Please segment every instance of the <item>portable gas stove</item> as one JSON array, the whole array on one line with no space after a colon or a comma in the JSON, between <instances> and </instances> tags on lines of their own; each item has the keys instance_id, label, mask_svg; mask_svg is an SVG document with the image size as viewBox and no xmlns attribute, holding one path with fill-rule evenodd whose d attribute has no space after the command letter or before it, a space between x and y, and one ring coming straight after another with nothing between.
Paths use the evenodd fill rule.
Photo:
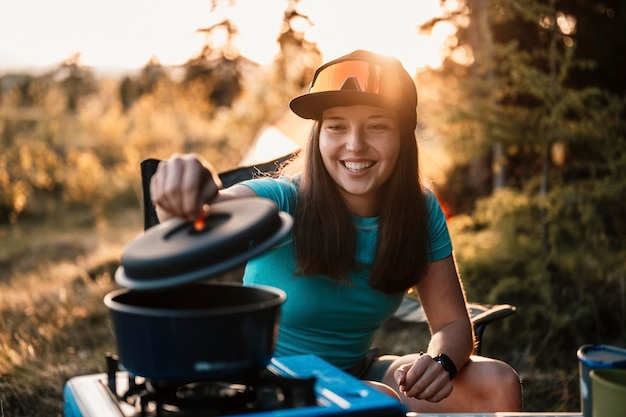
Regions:
<instances>
[{"instance_id":1,"label":"portable gas stove","mask_svg":"<svg viewBox=\"0 0 626 417\"><path fill-rule=\"evenodd\" d=\"M227 381L223 382L212 381L186 385L182 387L169 387L164 383L131 376L126 372L118 369L117 359L107 357L108 373L72 377L67 383L64 390L64 417L77 417L202 416L246 416L271 417L348 416L404 417L407 411L401 403L371 388L361 381L329 364L316 356L305 355L271 359L270 365L249 383Z\"/></svg>"}]
</instances>

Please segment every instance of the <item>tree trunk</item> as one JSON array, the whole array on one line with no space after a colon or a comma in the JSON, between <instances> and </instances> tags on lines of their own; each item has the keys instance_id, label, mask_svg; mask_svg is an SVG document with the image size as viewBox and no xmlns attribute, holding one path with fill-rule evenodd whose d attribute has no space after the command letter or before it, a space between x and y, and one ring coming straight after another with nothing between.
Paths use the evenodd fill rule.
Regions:
<instances>
[{"instance_id":1,"label":"tree trunk","mask_svg":"<svg viewBox=\"0 0 626 417\"><path fill-rule=\"evenodd\" d=\"M487 13L487 0L469 0L468 4L472 12L471 18L473 22L470 26L469 31L469 38L473 51L481 53L483 61L487 67L485 78L485 83L492 84L494 77L493 71L494 57L493 39ZM501 189L505 187L506 183L506 164L504 148L501 142L494 141L491 147L492 161L490 169L492 176L492 186L493 190ZM490 123L488 122L485 129L484 134L486 140L492 140ZM477 158L473 161L485 161L489 158ZM495 111L498 104L494 102L491 105Z\"/></svg>"}]
</instances>

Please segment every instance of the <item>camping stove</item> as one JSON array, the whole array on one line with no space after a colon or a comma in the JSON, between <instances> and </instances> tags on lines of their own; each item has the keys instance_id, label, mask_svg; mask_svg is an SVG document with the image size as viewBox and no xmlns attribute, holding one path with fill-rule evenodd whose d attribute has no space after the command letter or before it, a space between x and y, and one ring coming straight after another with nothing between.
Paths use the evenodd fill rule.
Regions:
<instances>
[{"instance_id":1,"label":"camping stove","mask_svg":"<svg viewBox=\"0 0 626 417\"><path fill-rule=\"evenodd\" d=\"M271 417L345 416L349 415L387 417L406 416L406 408L396 400L373 389L351 375L347 374L315 356L305 355L272 359L269 365L256 376L246 381L206 381L173 387L163 381L153 381L131 376L126 372L118 369L117 359L107 356L108 373L79 376L69 379L64 390L64 417L77 417L204 416L246 416Z\"/></svg>"}]
</instances>

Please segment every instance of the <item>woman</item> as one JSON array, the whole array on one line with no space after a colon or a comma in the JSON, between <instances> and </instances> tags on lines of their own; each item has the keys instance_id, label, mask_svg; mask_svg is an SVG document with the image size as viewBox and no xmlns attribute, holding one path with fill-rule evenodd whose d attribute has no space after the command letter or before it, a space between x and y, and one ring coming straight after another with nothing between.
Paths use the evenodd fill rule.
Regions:
<instances>
[{"instance_id":1,"label":"woman","mask_svg":"<svg viewBox=\"0 0 626 417\"><path fill-rule=\"evenodd\" d=\"M298 116L316 121L305 154L301 172L291 177L254 179L223 190L210 164L195 155L175 155L160 164L151 184L151 193L160 219L178 216L192 221L212 202L235 198L258 196L274 200L279 208L294 215L292 236L284 244L249 262L244 273L244 284L265 284L283 289L288 295L282 310L276 355L314 354L366 380L377 381L392 387L410 410L426 412L472 412L517 411L521 409L521 390L518 376L512 368L499 361L473 356L474 341L463 290L457 273L445 219L436 198L420 183L417 144L415 136L417 95L413 81L398 60L365 51L356 51L319 67L315 74L309 92L292 100L290 107ZM426 352L401 356L384 356L367 360L375 330L400 306L404 291L416 287L427 317L432 336Z\"/></svg>"}]
</instances>

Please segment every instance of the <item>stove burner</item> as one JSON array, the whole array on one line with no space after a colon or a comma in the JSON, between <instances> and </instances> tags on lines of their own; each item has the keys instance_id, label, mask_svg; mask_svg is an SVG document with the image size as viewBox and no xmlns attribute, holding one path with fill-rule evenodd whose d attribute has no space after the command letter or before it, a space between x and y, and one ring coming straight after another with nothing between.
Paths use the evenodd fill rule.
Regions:
<instances>
[{"instance_id":1,"label":"stove burner","mask_svg":"<svg viewBox=\"0 0 626 417\"><path fill-rule=\"evenodd\" d=\"M207 398L217 399L221 399L229 401L236 400L236 401L245 400L245 397L251 392L245 384L228 383L219 381L206 381L208 382L193 383L184 385L176 389L175 396L182 401L195 402L199 402L203 401Z\"/></svg>"},{"instance_id":2,"label":"stove burner","mask_svg":"<svg viewBox=\"0 0 626 417\"><path fill-rule=\"evenodd\" d=\"M134 407L139 416L166 416L170 415L181 416L222 416L254 412L296 408L316 405L315 385L316 377L304 378L283 377L264 370L250 380L242 381L208 381L194 382L180 385L165 381L144 380L129 375L128 390L120 394L116 382L116 374L118 370L118 359L112 355L107 355L107 387L114 399Z\"/></svg>"}]
</instances>

